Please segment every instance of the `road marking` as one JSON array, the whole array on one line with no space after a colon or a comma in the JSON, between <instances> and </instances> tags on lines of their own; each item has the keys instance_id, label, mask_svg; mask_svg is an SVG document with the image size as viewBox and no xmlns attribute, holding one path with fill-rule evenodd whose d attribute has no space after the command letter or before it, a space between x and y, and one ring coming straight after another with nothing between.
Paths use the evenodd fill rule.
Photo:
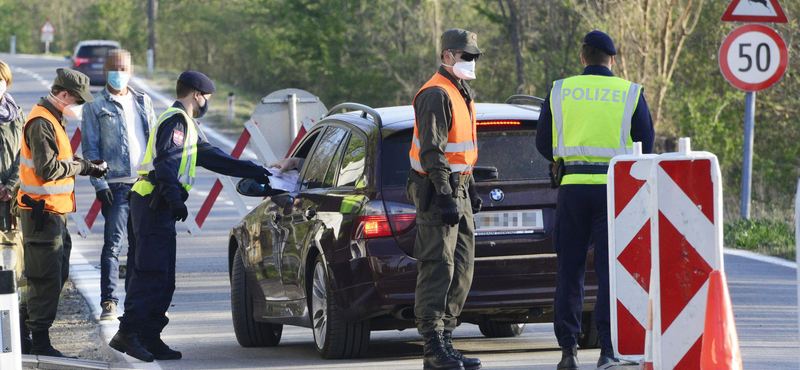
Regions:
<instances>
[{"instance_id":1,"label":"road marking","mask_svg":"<svg viewBox=\"0 0 800 370\"><path fill-rule=\"evenodd\" d=\"M772 264L780 266L785 267L796 269L798 268L797 263L779 258L760 254L744 250L734 249L728 248L724 248L724 253L727 254L746 258L758 261Z\"/></svg>"}]
</instances>

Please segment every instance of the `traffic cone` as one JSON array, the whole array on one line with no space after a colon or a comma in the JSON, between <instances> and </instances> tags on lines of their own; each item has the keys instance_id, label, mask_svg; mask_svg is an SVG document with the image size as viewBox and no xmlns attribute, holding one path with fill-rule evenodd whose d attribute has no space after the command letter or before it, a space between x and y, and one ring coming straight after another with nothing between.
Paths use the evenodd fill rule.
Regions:
<instances>
[{"instance_id":1,"label":"traffic cone","mask_svg":"<svg viewBox=\"0 0 800 370\"><path fill-rule=\"evenodd\" d=\"M710 275L706 312L701 354L701 370L742 370L742 362L729 293L724 272L715 269Z\"/></svg>"},{"instance_id":2,"label":"traffic cone","mask_svg":"<svg viewBox=\"0 0 800 370\"><path fill-rule=\"evenodd\" d=\"M640 370L653 370L653 306L653 302L651 298L648 302L648 315L646 323L645 350L644 354L644 358L640 366Z\"/></svg>"}]
</instances>

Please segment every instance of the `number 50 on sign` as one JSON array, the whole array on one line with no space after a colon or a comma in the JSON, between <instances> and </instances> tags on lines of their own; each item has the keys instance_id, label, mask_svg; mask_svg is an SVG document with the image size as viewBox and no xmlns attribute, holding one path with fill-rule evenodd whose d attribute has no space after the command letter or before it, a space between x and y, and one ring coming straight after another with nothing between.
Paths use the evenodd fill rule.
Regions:
<instances>
[{"instance_id":1,"label":"number 50 on sign","mask_svg":"<svg viewBox=\"0 0 800 370\"><path fill-rule=\"evenodd\" d=\"M740 27L731 32L724 40L720 49L719 58L720 68L723 74L732 85L744 91L758 91L766 89L778 82L786 71L788 60L788 54L786 44L780 35L771 28L761 25L752 24Z\"/></svg>"}]
</instances>

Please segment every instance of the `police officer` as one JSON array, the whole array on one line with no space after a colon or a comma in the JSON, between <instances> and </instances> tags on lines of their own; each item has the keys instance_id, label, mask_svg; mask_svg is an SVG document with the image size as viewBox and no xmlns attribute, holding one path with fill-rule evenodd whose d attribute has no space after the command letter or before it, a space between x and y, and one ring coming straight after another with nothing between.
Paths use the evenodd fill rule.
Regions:
<instances>
[{"instance_id":1,"label":"police officer","mask_svg":"<svg viewBox=\"0 0 800 370\"><path fill-rule=\"evenodd\" d=\"M216 91L214 83L204 74L193 71L185 71L179 77L176 88L177 101L161 115L148 141L144 159L137 172L142 176L133 186L130 201L131 215L136 244L134 263L125 301L125 313L120 319L119 330L109 343L112 348L144 361L181 359L182 354L168 347L160 338L160 334L169 321L166 314L171 302L175 288L176 238L175 222L187 220L188 212L185 202L194 181L196 165L217 173L236 177L251 178L263 184L269 184L269 171L255 163L235 159L200 138L198 125L193 118L200 118L208 111L210 95Z\"/></svg>"},{"instance_id":2,"label":"police officer","mask_svg":"<svg viewBox=\"0 0 800 370\"><path fill-rule=\"evenodd\" d=\"M601 349L597 367L616 361L610 337L608 241L606 194L606 175L611 157L630 153L634 141L641 141L644 153L652 153L654 132L651 116L640 85L615 77L609 68L614 64L616 49L610 37L601 31L592 31L585 36L580 60L586 68L581 75L554 82L550 93L543 104L537 128L536 146L541 154L564 170L555 174L558 191L554 243L558 261L557 284L554 306L554 330L559 344L562 348L562 358L557 369L579 369L576 337L580 334L584 289L583 284L590 241L594 243L594 263L598 281L598 290L594 313Z\"/></svg>"},{"instance_id":3,"label":"police officer","mask_svg":"<svg viewBox=\"0 0 800 370\"><path fill-rule=\"evenodd\" d=\"M419 263L414 308L419 333L424 337L424 369L480 369L480 359L466 357L452 347L451 338L472 283L475 251L473 213L479 211L482 203L475 190L471 172L477 159L476 122L474 106L474 94L466 82L475 78L475 61L482 53L477 44L477 37L473 32L453 28L442 35L441 65L438 71L420 90L414 99L415 121L414 135L409 155L412 169L409 174L408 189L409 199L414 200L417 210L417 232L414 254Z\"/></svg>"},{"instance_id":4,"label":"police officer","mask_svg":"<svg viewBox=\"0 0 800 370\"><path fill-rule=\"evenodd\" d=\"M25 271L28 287L25 299L20 306L20 315L24 323L22 327L22 351L26 354L65 357L62 353L52 347L49 336L49 329L55 320L60 294L69 274L69 261L72 244L67 224L67 214L75 211L74 176L79 174L84 176L101 177L107 172L101 166L104 161L98 160L94 163L73 156L69 138L65 130L67 122L64 116L77 117L84 102L95 100L89 91L89 77L79 72L67 69L58 69L50 94L33 107L24 126L20 154L20 188L17 198L20 209L20 222L23 236ZM32 343L28 334L32 332Z\"/></svg>"}]
</instances>

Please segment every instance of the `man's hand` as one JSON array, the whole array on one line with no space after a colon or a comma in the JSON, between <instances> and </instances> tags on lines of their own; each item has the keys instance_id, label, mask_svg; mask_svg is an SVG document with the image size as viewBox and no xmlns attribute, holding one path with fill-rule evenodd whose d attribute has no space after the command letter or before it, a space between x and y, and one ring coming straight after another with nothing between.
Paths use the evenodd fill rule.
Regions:
<instances>
[{"instance_id":1,"label":"man's hand","mask_svg":"<svg viewBox=\"0 0 800 370\"><path fill-rule=\"evenodd\" d=\"M269 178L271 174L268 170L264 169L263 173L261 175L255 176L253 177L253 181L254 180L260 184L269 186L270 183Z\"/></svg>"},{"instance_id":2,"label":"man's hand","mask_svg":"<svg viewBox=\"0 0 800 370\"><path fill-rule=\"evenodd\" d=\"M79 174L82 176L89 176L99 178L103 177L108 171L107 167L103 168L99 165L87 160L76 157L75 160L81 164L81 169ZM105 162L99 161L103 164Z\"/></svg>"},{"instance_id":3,"label":"man's hand","mask_svg":"<svg viewBox=\"0 0 800 370\"><path fill-rule=\"evenodd\" d=\"M275 162L269 165L268 168L276 168L280 170L280 174L288 171L295 170L299 169L300 163L301 162L300 158L293 157L291 158L286 158Z\"/></svg>"},{"instance_id":4,"label":"man's hand","mask_svg":"<svg viewBox=\"0 0 800 370\"><path fill-rule=\"evenodd\" d=\"M471 206L473 214L477 214L481 210L483 202L481 198L478 196L475 182L473 177L471 175L469 183L468 192L470 199Z\"/></svg>"},{"instance_id":5,"label":"man's hand","mask_svg":"<svg viewBox=\"0 0 800 370\"><path fill-rule=\"evenodd\" d=\"M181 221L182 222L186 220L188 216L188 210L186 206L182 201L177 200L169 203L169 207L172 212L173 219L177 221Z\"/></svg>"},{"instance_id":6,"label":"man's hand","mask_svg":"<svg viewBox=\"0 0 800 370\"><path fill-rule=\"evenodd\" d=\"M112 206L113 202L113 194L111 190L107 188L96 192L96 197L103 207L108 207Z\"/></svg>"},{"instance_id":7,"label":"man's hand","mask_svg":"<svg viewBox=\"0 0 800 370\"><path fill-rule=\"evenodd\" d=\"M460 217L459 213L458 206L452 196L452 194L444 194L442 195L437 195L437 204L440 209L442 213L442 219L443 223L451 227L456 225L459 223Z\"/></svg>"},{"instance_id":8,"label":"man's hand","mask_svg":"<svg viewBox=\"0 0 800 370\"><path fill-rule=\"evenodd\" d=\"M4 184L0 184L0 201L4 201L3 202L11 200L11 199L13 195L11 189L10 189L6 186Z\"/></svg>"}]
</instances>

